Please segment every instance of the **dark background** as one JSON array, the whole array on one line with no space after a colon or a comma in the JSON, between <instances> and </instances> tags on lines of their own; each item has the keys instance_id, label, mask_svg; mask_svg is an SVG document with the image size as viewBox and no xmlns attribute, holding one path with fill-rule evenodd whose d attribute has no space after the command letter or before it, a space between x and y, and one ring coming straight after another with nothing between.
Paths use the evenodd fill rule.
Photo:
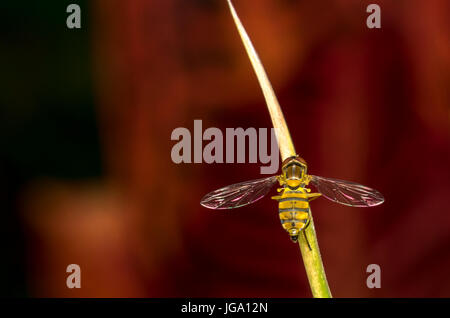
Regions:
<instances>
[{"instance_id":1,"label":"dark background","mask_svg":"<svg viewBox=\"0 0 450 318\"><path fill-rule=\"evenodd\" d=\"M215 213L198 205L203 194L225 185L259 177L259 164L174 164L171 160L171 131L179 126L193 130L193 119L202 119L204 128L271 127L270 119L259 87L224 0L177 0L133 1L106 0L100 1L17 2L3 1L0 5L0 193L1 231L0 294L6 296L107 297L311 297L298 246L292 244L279 223L276 202L266 198L250 206L226 213ZM312 204L318 238L331 290L336 297L450 297L450 221L449 208L450 172L449 99L450 67L449 38L450 4L447 0L357 1L234 0L236 8L266 68L284 112L297 151L308 163L312 174L355 181L378 189L387 199L383 205L370 209L348 208L320 198ZM81 265L82 289L73 290L66 288L66 266L73 263ZM382 29L366 28L366 6L372 2L381 5ZM66 28L66 6L78 2L82 11L82 29ZM381 289L370 290L366 286L368 264L381 265Z\"/></svg>"}]
</instances>

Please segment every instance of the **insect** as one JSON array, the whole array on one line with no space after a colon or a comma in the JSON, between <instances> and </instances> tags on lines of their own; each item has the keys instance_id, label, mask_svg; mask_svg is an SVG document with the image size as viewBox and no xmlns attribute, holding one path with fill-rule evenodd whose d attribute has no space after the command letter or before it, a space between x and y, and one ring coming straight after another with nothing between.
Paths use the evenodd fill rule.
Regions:
<instances>
[{"instance_id":1,"label":"insect","mask_svg":"<svg viewBox=\"0 0 450 318\"><path fill-rule=\"evenodd\" d=\"M231 209L241 207L252 203L266 196L274 185L278 182L280 186L277 190L280 194L271 198L278 201L280 222L282 226L288 233L293 242L297 242L300 234L310 224L310 213L309 202L322 195L330 200L344 205L356 207L371 207L376 206L384 202L384 196L379 192L370 188L353 182L316 176L307 174L307 165L304 159L297 155L285 159L282 164L282 174L265 178L238 183L213 191L204 196L200 202L202 206L212 209ZM318 192L314 193L308 187L311 183ZM309 243L305 234L305 238L310 249Z\"/></svg>"}]
</instances>

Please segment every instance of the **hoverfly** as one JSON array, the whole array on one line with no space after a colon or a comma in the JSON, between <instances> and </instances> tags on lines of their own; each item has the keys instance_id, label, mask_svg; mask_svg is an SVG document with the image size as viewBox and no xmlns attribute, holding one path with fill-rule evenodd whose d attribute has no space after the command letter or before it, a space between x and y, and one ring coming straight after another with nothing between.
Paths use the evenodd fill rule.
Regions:
<instances>
[{"instance_id":1,"label":"hoverfly","mask_svg":"<svg viewBox=\"0 0 450 318\"><path fill-rule=\"evenodd\" d=\"M279 195L271 197L279 204L279 216L282 226L288 233L293 242L297 242L300 232L309 226L310 216L309 202L322 195L330 200L344 205L356 207L371 207L376 206L384 202L384 196L379 192L370 188L353 182L321 177L307 174L307 164L300 156L296 155L283 160L281 175L243 182L227 186L209 193L202 198L201 205L211 209L231 209L241 207L252 203L264 197L278 180L280 186L278 190ZM311 189L307 188L310 183L315 187L318 193L311 193Z\"/></svg>"}]
</instances>

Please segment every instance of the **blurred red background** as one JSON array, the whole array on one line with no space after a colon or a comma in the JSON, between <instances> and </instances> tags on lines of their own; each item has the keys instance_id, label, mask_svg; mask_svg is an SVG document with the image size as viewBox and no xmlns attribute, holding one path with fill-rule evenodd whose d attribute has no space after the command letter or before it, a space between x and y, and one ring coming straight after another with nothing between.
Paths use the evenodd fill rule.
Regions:
<instances>
[{"instance_id":1,"label":"blurred red background","mask_svg":"<svg viewBox=\"0 0 450 318\"><path fill-rule=\"evenodd\" d=\"M58 43L57 48L74 48L86 40L86 54L73 58L88 70L90 102L85 113L92 111L93 122L81 143L94 139L100 168L90 175L83 171L63 174L49 172L30 174L14 187L12 209L21 242L22 293L32 296L83 297L311 297L298 246L291 242L279 223L276 202L266 198L250 206L224 213L203 209L198 203L205 193L225 185L260 177L258 164L174 164L171 159L171 132L179 126L193 130L193 119L202 119L204 128L272 127L264 99L225 2L200 0L128 1L98 1L83 3L83 30L77 41ZM383 205L370 209L348 208L320 198L311 205L330 289L335 297L450 297L450 198L450 168L449 101L450 67L449 38L450 4L447 0L417 1L375 1L381 8L381 29L366 28L366 7L374 1L354 1L234 0L235 6L264 64L285 115L297 151L308 163L311 174L350 180L378 189L387 199ZM87 155L76 141L62 139L50 147L54 150L67 143L72 152L58 164L76 167ZM81 265L81 289L66 288L66 266L73 263ZM366 288L366 267L370 264L381 265L381 289ZM60 117L52 135L65 131L75 135L84 130L83 119L68 127ZM16 157L4 155L13 168L11 180L23 169ZM70 67L75 73L61 71L61 77L77 77L76 63ZM70 54L70 49L51 54ZM45 137L34 148L47 142Z\"/></svg>"}]
</instances>

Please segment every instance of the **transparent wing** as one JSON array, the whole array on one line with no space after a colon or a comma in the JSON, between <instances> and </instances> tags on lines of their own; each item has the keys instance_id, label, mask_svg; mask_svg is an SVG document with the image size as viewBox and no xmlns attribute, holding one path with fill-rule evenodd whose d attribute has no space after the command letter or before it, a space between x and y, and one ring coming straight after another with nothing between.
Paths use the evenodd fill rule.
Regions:
<instances>
[{"instance_id":1,"label":"transparent wing","mask_svg":"<svg viewBox=\"0 0 450 318\"><path fill-rule=\"evenodd\" d=\"M277 176L271 176L271 177L248 181L235 184L219 189L209 193L203 197L200 203L204 207L212 209L229 209L236 208L247 205L256 201L265 196L277 181Z\"/></svg>"},{"instance_id":2,"label":"transparent wing","mask_svg":"<svg viewBox=\"0 0 450 318\"><path fill-rule=\"evenodd\" d=\"M376 190L370 188L353 182L310 175L310 181L317 189L320 193L330 200L344 205L358 207L369 207L376 206L384 202L384 198L382 194Z\"/></svg>"}]
</instances>

